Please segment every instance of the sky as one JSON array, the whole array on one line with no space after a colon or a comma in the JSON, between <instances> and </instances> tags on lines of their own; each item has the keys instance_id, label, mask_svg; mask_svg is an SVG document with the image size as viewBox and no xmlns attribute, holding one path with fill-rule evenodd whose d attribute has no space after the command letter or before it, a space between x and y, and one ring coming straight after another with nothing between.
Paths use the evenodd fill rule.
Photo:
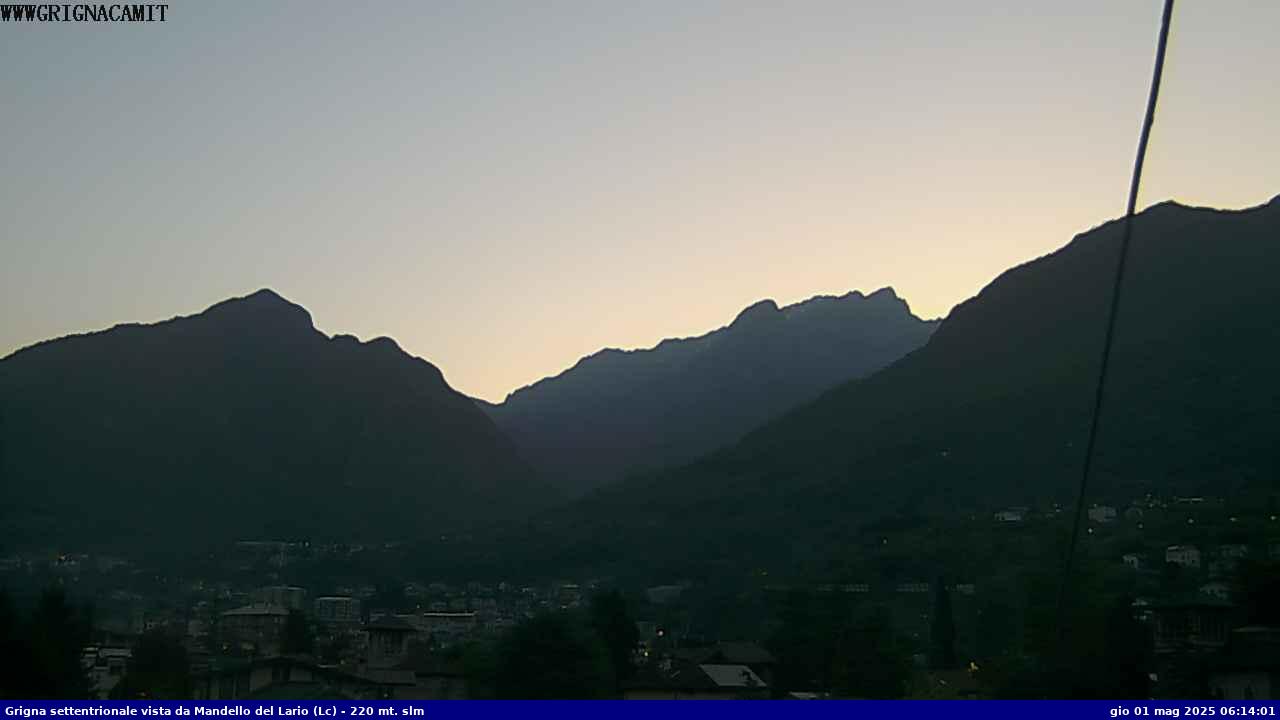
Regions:
<instances>
[{"instance_id":1,"label":"sky","mask_svg":"<svg viewBox=\"0 0 1280 720\"><path fill-rule=\"evenodd\" d=\"M162 24L0 24L0 356L45 338L195 313L222 299L269 287L308 309L323 332L388 337L440 367L455 389L492 401L604 347L640 348L724 326L744 307L766 297L785 305L811 296L892 286L923 317L940 317L1009 267L1052 251L1085 230L1122 214L1154 54L1161 0L818 2L399 2L395 3L172 3ZM1213 207L1253 207L1280 193L1280 93L1276 89L1280 3L1269 0L1180 0L1139 206L1170 199Z\"/></svg>"}]
</instances>

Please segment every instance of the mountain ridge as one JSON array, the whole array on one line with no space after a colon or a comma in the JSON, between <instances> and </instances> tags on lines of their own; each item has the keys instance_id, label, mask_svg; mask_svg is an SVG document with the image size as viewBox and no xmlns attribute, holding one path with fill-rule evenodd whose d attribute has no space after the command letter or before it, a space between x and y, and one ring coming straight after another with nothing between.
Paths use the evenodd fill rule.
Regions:
<instances>
[{"instance_id":1,"label":"mountain ridge","mask_svg":"<svg viewBox=\"0 0 1280 720\"><path fill-rule=\"evenodd\" d=\"M859 563L866 548L888 542L895 528L920 528L977 518L1006 506L1069 506L1075 499L1122 228L1118 219L1081 233L1057 250L1009 269L952 311L924 346L866 377L843 383L761 425L736 442L683 464L625 479L508 531L499 544L523 549L509 567L650 577L713 576L830 577L852 581L876 570ZM1280 382L1272 360L1280 350L1280 331L1271 315L1280 298L1280 201L1280 196L1263 205L1226 211L1160 202L1136 216L1095 458L1095 474L1087 502L1122 505L1148 493L1222 496L1242 506L1275 503L1280 460L1272 440L1280 428ZM951 547L943 557L903 557L894 561L899 576L927 577L942 565L962 574L982 572L981 561Z\"/></svg>"},{"instance_id":2,"label":"mountain ridge","mask_svg":"<svg viewBox=\"0 0 1280 720\"><path fill-rule=\"evenodd\" d=\"M154 537L166 531L191 542L194 527L214 538L240 534L387 537L483 525L552 503L557 494L540 480L497 426L466 396L449 386L439 368L383 337L362 341L350 335L327 336L314 327L309 311L266 289L216 303L202 312L147 324L131 323L36 343L0 359L0 463L7 520L31 538L81 535ZM250 498L274 498L260 509L232 513L230 504ZM135 503L144 497L157 511L147 515ZM374 502L377 495L398 498L389 507ZM114 509L97 515L88 505ZM199 509L181 509L198 497ZM95 499L93 503L74 502L78 495Z\"/></svg>"},{"instance_id":3,"label":"mountain ridge","mask_svg":"<svg viewBox=\"0 0 1280 720\"><path fill-rule=\"evenodd\" d=\"M652 346L629 348L608 346L587 355L581 357L570 366L553 375L549 375L521 386L507 393L502 401L495 402L481 398L473 398L481 405L487 407L500 407L516 395L546 382L558 379L567 373L600 356L641 354L656 351L670 344L679 344L686 341L700 339L712 333L729 328L746 314L758 306L770 306L774 312L786 313L791 310L822 301L871 298L883 294L901 302L908 312L911 313L909 304L897 294L892 286L885 286L866 295L858 290L851 290L841 295L819 294L781 307L774 298L765 298L754 302L743 308L731 322L697 335L682 336L662 339ZM937 324L944 318L917 318L926 323Z\"/></svg>"},{"instance_id":4,"label":"mountain ridge","mask_svg":"<svg viewBox=\"0 0 1280 720\"><path fill-rule=\"evenodd\" d=\"M568 369L510 393L504 402L480 404L540 471L572 494L614 481L632 471L683 461L733 439L776 412L799 403L834 384L873 371L923 344L938 323L913 316L908 304L887 287L866 295L856 290L838 296L822 295L781 307L772 299L756 301L737 313L730 323L698 336L665 339L651 347L632 350L606 348L579 359Z\"/></svg>"}]
</instances>

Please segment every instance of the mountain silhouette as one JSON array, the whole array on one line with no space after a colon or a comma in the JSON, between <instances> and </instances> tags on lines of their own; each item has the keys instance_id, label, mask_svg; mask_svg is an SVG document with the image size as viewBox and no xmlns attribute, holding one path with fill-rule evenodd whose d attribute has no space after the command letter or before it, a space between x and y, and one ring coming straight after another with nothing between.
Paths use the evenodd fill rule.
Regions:
<instances>
[{"instance_id":1,"label":"mountain silhouette","mask_svg":"<svg viewBox=\"0 0 1280 720\"><path fill-rule=\"evenodd\" d=\"M684 462L736 440L752 428L842 382L872 373L924 344L938 323L917 319L890 287L867 296L855 291L839 297L822 296L780 309L773 300L760 301L743 310L730 325L698 337L666 340L651 349L632 351L606 349L583 359L565 372L514 392L500 405L480 403L543 475L569 493L580 493L632 474Z\"/></svg>"},{"instance_id":2,"label":"mountain silhouette","mask_svg":"<svg viewBox=\"0 0 1280 720\"><path fill-rule=\"evenodd\" d=\"M869 377L844 384L748 434L739 443L685 465L638 477L601 490L509 533L501 542L526 553L510 562L539 563L558 572L607 568L677 577L767 567L831 573L886 527L928 526L933 518L982 517L1006 504L1046 507L1075 502L1122 226L1115 220L1078 236L1057 252L1008 270L949 314L925 346ZM1145 494L1205 494L1260 508L1275 492L1280 469L1280 375L1276 371L1280 332L1275 313L1280 304L1280 198L1243 211L1222 211L1162 203L1137 215L1118 319L1089 501L1121 504Z\"/></svg>"},{"instance_id":3,"label":"mountain silhouette","mask_svg":"<svg viewBox=\"0 0 1280 720\"><path fill-rule=\"evenodd\" d=\"M377 540L416 537L496 521L545 505L553 497L497 427L464 396L450 388L436 366L407 354L387 337L363 343L350 336L327 337L313 327L309 312L266 289L251 295L222 302L197 315L146 325L135 324L38 343L0 361L0 516L13 537L31 542L193 545L234 539L327 538Z\"/></svg>"}]
</instances>

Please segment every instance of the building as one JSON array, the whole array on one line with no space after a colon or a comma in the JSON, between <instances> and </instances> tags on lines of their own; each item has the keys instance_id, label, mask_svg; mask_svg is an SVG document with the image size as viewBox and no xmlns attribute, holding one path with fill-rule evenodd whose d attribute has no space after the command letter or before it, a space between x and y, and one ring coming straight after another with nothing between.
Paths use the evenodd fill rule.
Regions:
<instances>
[{"instance_id":1,"label":"building","mask_svg":"<svg viewBox=\"0 0 1280 720\"><path fill-rule=\"evenodd\" d=\"M657 586L646 589L646 595L650 603L655 604L665 604L673 602L679 599L684 590L684 586L680 585L665 585L661 586Z\"/></svg>"},{"instance_id":2,"label":"building","mask_svg":"<svg viewBox=\"0 0 1280 720\"><path fill-rule=\"evenodd\" d=\"M119 682L125 673L131 656L131 649L123 647L110 647L88 646L82 651L82 665L89 678L91 691L98 699L106 699L111 691Z\"/></svg>"},{"instance_id":3,"label":"building","mask_svg":"<svg viewBox=\"0 0 1280 720\"><path fill-rule=\"evenodd\" d=\"M579 584L569 583L565 583L560 585L556 590L556 599L561 609L568 609L580 607L582 599L582 592Z\"/></svg>"},{"instance_id":4,"label":"building","mask_svg":"<svg viewBox=\"0 0 1280 720\"><path fill-rule=\"evenodd\" d=\"M704 665L739 665L748 667L767 685L772 685L777 661L771 653L755 642L719 642L709 648L692 651L695 664Z\"/></svg>"},{"instance_id":5,"label":"building","mask_svg":"<svg viewBox=\"0 0 1280 720\"><path fill-rule=\"evenodd\" d=\"M1204 595L1196 597L1156 604L1151 607L1155 622L1155 650L1161 653L1215 649L1223 647L1227 642L1230 611L1232 607L1228 602Z\"/></svg>"},{"instance_id":6,"label":"building","mask_svg":"<svg viewBox=\"0 0 1280 720\"><path fill-rule=\"evenodd\" d=\"M1220 557L1236 560L1242 559L1248 556L1249 552L1248 546L1243 544L1225 544L1218 547L1218 553Z\"/></svg>"},{"instance_id":7,"label":"building","mask_svg":"<svg viewBox=\"0 0 1280 720\"><path fill-rule=\"evenodd\" d=\"M336 669L322 667L303 658L278 656L246 660L224 660L194 678L194 700L284 699L380 699L390 697L391 691L374 680Z\"/></svg>"},{"instance_id":8,"label":"building","mask_svg":"<svg viewBox=\"0 0 1280 720\"><path fill-rule=\"evenodd\" d=\"M1122 556L1122 561L1125 566L1135 571L1140 570L1142 565L1141 558L1138 554L1132 553L1127 553Z\"/></svg>"},{"instance_id":9,"label":"building","mask_svg":"<svg viewBox=\"0 0 1280 720\"><path fill-rule=\"evenodd\" d=\"M267 658L245 659L223 659L194 676L194 700L353 700L464 699L468 697L464 675L457 663L445 664L433 659L420 659L389 668L346 669L319 665L304 657L277 656Z\"/></svg>"},{"instance_id":10,"label":"building","mask_svg":"<svg viewBox=\"0 0 1280 720\"><path fill-rule=\"evenodd\" d=\"M691 699L721 700L732 699L768 699L770 692L768 685L749 668L745 665L684 663L677 666L650 666L641 670L634 679L623 685L623 699L630 700Z\"/></svg>"},{"instance_id":11,"label":"building","mask_svg":"<svg viewBox=\"0 0 1280 720\"><path fill-rule=\"evenodd\" d=\"M1189 545L1173 545L1166 548L1165 559L1166 563L1176 564L1188 568L1199 569L1201 566L1201 555L1199 550L1193 546Z\"/></svg>"},{"instance_id":12,"label":"building","mask_svg":"<svg viewBox=\"0 0 1280 720\"><path fill-rule=\"evenodd\" d=\"M358 599L345 595L317 597L313 604L314 617L318 622L328 624L355 624L360 622L361 605Z\"/></svg>"},{"instance_id":13,"label":"building","mask_svg":"<svg viewBox=\"0 0 1280 720\"><path fill-rule=\"evenodd\" d=\"M226 648L268 655L278 653L285 623L290 612L286 609L276 606L250 605L221 613L219 628L222 641Z\"/></svg>"},{"instance_id":14,"label":"building","mask_svg":"<svg viewBox=\"0 0 1280 720\"><path fill-rule=\"evenodd\" d=\"M995 513L994 517L997 522L1006 523L1020 523L1024 521L1027 513L1028 508L1022 507L1015 507L1002 510Z\"/></svg>"},{"instance_id":15,"label":"building","mask_svg":"<svg viewBox=\"0 0 1280 720\"><path fill-rule=\"evenodd\" d=\"M437 645L450 644L471 636L478 628L477 612L471 611L430 611L422 613L418 626L422 632L429 636L432 643Z\"/></svg>"},{"instance_id":16,"label":"building","mask_svg":"<svg viewBox=\"0 0 1280 720\"><path fill-rule=\"evenodd\" d=\"M1199 592L1203 595L1221 600L1230 600L1231 587L1222 581L1213 581L1200 586Z\"/></svg>"},{"instance_id":17,"label":"building","mask_svg":"<svg viewBox=\"0 0 1280 720\"><path fill-rule=\"evenodd\" d=\"M401 681L391 688L391 698L398 700L453 700L468 699L469 695L462 659L458 657L446 658L427 652L421 645L412 645L407 658L393 668L392 672L412 673L404 676L405 679L413 678L411 685ZM372 676L373 672L366 672L364 676Z\"/></svg>"},{"instance_id":18,"label":"building","mask_svg":"<svg viewBox=\"0 0 1280 720\"><path fill-rule=\"evenodd\" d=\"M1148 624L1152 622L1153 614L1151 607L1151 603L1147 598L1139 597L1133 600L1131 607L1135 618L1144 623Z\"/></svg>"},{"instance_id":19,"label":"building","mask_svg":"<svg viewBox=\"0 0 1280 720\"><path fill-rule=\"evenodd\" d=\"M1109 523L1115 521L1117 515L1117 511L1113 506L1095 505L1087 510L1088 519L1092 522L1099 523Z\"/></svg>"},{"instance_id":20,"label":"building","mask_svg":"<svg viewBox=\"0 0 1280 720\"><path fill-rule=\"evenodd\" d=\"M415 628L402 618L392 615L384 615L373 620L364 628L368 636L367 663L368 668L391 668L403 662L408 656L409 641L416 633Z\"/></svg>"},{"instance_id":21,"label":"building","mask_svg":"<svg viewBox=\"0 0 1280 720\"><path fill-rule=\"evenodd\" d=\"M1237 628L1231 632L1226 647L1213 661L1209 677L1210 692L1219 700L1274 700L1280 697L1280 628L1256 626Z\"/></svg>"},{"instance_id":22,"label":"building","mask_svg":"<svg viewBox=\"0 0 1280 720\"><path fill-rule=\"evenodd\" d=\"M305 607L307 591L303 588L294 586L271 586L256 589L251 595L254 604L265 605L273 605L294 610L303 610Z\"/></svg>"}]
</instances>

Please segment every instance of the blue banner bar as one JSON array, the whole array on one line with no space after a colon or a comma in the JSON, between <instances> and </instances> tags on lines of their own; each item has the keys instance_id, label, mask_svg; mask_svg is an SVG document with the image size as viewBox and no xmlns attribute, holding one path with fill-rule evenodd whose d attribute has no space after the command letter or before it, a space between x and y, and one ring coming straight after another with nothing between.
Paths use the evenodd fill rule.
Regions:
<instances>
[{"instance_id":1,"label":"blue banner bar","mask_svg":"<svg viewBox=\"0 0 1280 720\"><path fill-rule=\"evenodd\" d=\"M860 718L1007 718L1015 720L1066 718L1116 719L1121 718L1253 718L1276 717L1277 702L1169 701L859 701L703 702L659 701L661 708L651 703L628 701L287 701L258 702L236 701L28 701L2 700L3 718L125 717L130 718L174 717L193 718L376 718L429 717L438 720L466 720L517 716L522 718L654 720L704 719L718 715L728 718L806 718L813 720Z\"/></svg>"}]
</instances>

